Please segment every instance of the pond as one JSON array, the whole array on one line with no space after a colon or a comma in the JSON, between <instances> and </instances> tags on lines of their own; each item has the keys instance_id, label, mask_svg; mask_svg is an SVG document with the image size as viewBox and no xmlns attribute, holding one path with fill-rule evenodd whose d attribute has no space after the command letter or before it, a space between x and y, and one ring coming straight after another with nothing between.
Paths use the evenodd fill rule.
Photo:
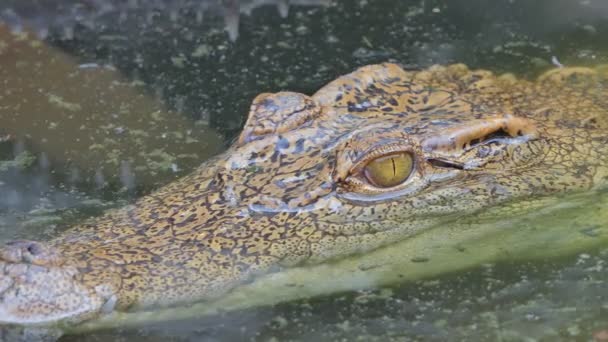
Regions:
<instances>
[{"instance_id":1,"label":"pond","mask_svg":"<svg viewBox=\"0 0 608 342\"><path fill-rule=\"evenodd\" d=\"M259 93L286 90L311 94L330 81L363 65L392 61L411 69L422 69L435 64L463 63L472 68L512 74L530 81L549 69L565 66L592 66L608 63L608 4L601 0L480 1L385 0L213 1L99 1L4 2L0 6L0 181L0 239L49 239L73 224L111 208L120 207L163 185L183 176L234 142L243 126L253 98ZM362 341L461 340L553 340L608 341L608 314L606 221L600 203L607 203L604 194L564 199L564 203L577 203L576 210L545 216L530 222L547 222L578 218L567 224L589 236L601 235L603 243L590 243L586 249L567 250L567 242L554 240L556 253L538 253L527 258L507 257L477 261L472 255L470 265L423 274L423 259L419 278L374 289L303 298L269 306L245 305L238 310L202 317L168 311L144 323L74 332L59 341L259 341L358 340ZM523 235L501 243L523 241ZM548 244L530 249L553 248Z\"/></svg>"}]
</instances>

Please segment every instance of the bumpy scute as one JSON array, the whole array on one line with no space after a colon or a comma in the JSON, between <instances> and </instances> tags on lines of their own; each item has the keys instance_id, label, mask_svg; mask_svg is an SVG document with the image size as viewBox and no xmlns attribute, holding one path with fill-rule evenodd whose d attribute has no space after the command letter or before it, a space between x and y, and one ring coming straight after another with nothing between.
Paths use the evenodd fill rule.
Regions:
<instances>
[{"instance_id":1,"label":"bumpy scute","mask_svg":"<svg viewBox=\"0 0 608 342\"><path fill-rule=\"evenodd\" d=\"M282 92L274 94L265 93L257 96L252 103L248 119L239 138L239 143L243 144L262 137L269 134L276 134L286 132L290 130L295 129L319 116L320 112L320 108L313 99L305 95L291 92Z\"/></svg>"}]
</instances>

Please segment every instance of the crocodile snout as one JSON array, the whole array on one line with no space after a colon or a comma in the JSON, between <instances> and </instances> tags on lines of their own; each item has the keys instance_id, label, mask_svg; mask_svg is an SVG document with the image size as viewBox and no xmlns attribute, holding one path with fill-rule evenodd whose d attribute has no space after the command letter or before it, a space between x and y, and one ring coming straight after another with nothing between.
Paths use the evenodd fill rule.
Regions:
<instances>
[{"instance_id":1,"label":"crocodile snout","mask_svg":"<svg viewBox=\"0 0 608 342\"><path fill-rule=\"evenodd\" d=\"M43 266L60 266L60 260L59 255L55 249L35 241L23 240L17 240L15 241L7 242L4 246L0 248L0 261L11 263L22 263Z\"/></svg>"},{"instance_id":2,"label":"crocodile snout","mask_svg":"<svg viewBox=\"0 0 608 342\"><path fill-rule=\"evenodd\" d=\"M83 284L79 279L79 271L74 267L65 264L58 251L52 247L38 242L21 240L9 242L0 248L0 324L42 324L64 320L80 320L100 310L104 301L95 290Z\"/></svg>"}]
</instances>

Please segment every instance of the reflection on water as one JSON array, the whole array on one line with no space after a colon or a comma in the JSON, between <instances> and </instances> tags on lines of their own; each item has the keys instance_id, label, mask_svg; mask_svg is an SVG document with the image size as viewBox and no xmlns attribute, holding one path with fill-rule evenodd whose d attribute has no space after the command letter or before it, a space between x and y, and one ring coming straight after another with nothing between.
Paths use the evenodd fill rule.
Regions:
<instances>
[{"instance_id":1,"label":"reflection on water","mask_svg":"<svg viewBox=\"0 0 608 342\"><path fill-rule=\"evenodd\" d=\"M358 66L390 59L414 69L437 63L463 62L471 66L532 77L551 67L553 57L565 66L608 63L608 8L603 0L514 2L510 1L407 1L393 0L334 1L328 6L291 6L288 16L280 6L261 6L261 2L243 2L243 16L235 15L235 7L219 7L212 1L180 7L161 1L124 3L100 0L73 7L59 6L54 2L24 6L19 2L4 2L0 16L10 27L1 28L0 55L2 78L16 80L9 86L1 85L0 96L12 87L20 98L27 98L31 116L8 122L25 111L6 110L7 96L0 101L0 226L2 238L29 237L45 238L70 223L129 199L131 186L140 186L145 191L186 172L214 152L220 143L212 131L220 132L225 143L229 143L241 127L251 99L256 93L286 89L310 93L327 81ZM390 289L345 294L200 319L66 337L64 341L91 340L243 340L323 340L354 339L367 340L455 339L480 340L540 338L555 340L589 340L592 333L607 329L606 265L608 254L595 248L577 256L527 263L502 263ZM32 29L47 40L42 42L32 36L7 34L21 27ZM4 60L9 44L20 44L21 55ZM235 18L239 18L240 34L236 39ZM115 94L98 91L116 86ZM43 88L42 97L28 96ZM22 67L24 61L37 67ZM203 12L196 10L210 4Z\"/></svg>"},{"instance_id":2,"label":"reflection on water","mask_svg":"<svg viewBox=\"0 0 608 342\"><path fill-rule=\"evenodd\" d=\"M224 20L225 30L230 40L235 41L238 37L239 23L241 14L251 15L252 11L261 6L274 5L282 18L287 17L290 5L303 6L324 6L329 4L330 0L244 0L230 1L210 0L188 1L178 0L134 1L103 0L99 1L19 1L7 0L0 4L0 20L10 26L13 32L20 32L24 30L34 31L39 38L46 38L50 32L58 32L66 39L72 39L77 26L81 25L96 29L105 16L115 17L114 22L124 23L132 12L144 11L146 20L140 23L144 25L149 25L152 30L155 24L154 20L156 16L166 15L174 22L181 22L185 15L191 15L200 23L208 16L221 16Z\"/></svg>"},{"instance_id":3,"label":"reflection on water","mask_svg":"<svg viewBox=\"0 0 608 342\"><path fill-rule=\"evenodd\" d=\"M186 340L235 341L250 339L265 341L334 341L338 340L389 341L429 340L433 341L460 340L485 341L503 340L516 341L541 339L556 341L589 340L590 334L599 332L606 328L606 301L605 284L607 279L605 270L608 254L604 252L595 255L583 254L575 258L546 262L488 265L475 270L394 288L354 292L311 300L298 301L273 307L228 314L217 317L157 324L132 331L102 331L93 335L100 340L112 341L127 336L130 340L147 341L182 341ZM66 337L64 341L79 341L83 336Z\"/></svg>"}]
</instances>

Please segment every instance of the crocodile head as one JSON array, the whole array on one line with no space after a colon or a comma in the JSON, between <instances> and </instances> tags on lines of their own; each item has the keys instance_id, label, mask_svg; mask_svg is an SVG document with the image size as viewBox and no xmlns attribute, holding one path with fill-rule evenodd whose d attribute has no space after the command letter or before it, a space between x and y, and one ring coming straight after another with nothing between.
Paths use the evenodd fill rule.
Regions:
<instances>
[{"instance_id":1,"label":"crocodile head","mask_svg":"<svg viewBox=\"0 0 608 342\"><path fill-rule=\"evenodd\" d=\"M134 205L115 210L70 229L53 240L43 243L23 241L10 243L0 251L2 274L0 280L0 322L15 324L75 322L95 317L104 312L214 299L258 274L360 254L414 236L424 230L446 226L450 221L513 201L524 202L550 194L586 190L602 185L606 174L607 109L606 72L582 68L561 69L544 75L536 82L520 81L509 75L497 76L485 71L471 71L459 64L409 73L393 63L363 67L326 85L311 97L289 92L259 95L253 102L244 130L229 150L207 162L190 175L138 200Z\"/></svg>"}]
</instances>

